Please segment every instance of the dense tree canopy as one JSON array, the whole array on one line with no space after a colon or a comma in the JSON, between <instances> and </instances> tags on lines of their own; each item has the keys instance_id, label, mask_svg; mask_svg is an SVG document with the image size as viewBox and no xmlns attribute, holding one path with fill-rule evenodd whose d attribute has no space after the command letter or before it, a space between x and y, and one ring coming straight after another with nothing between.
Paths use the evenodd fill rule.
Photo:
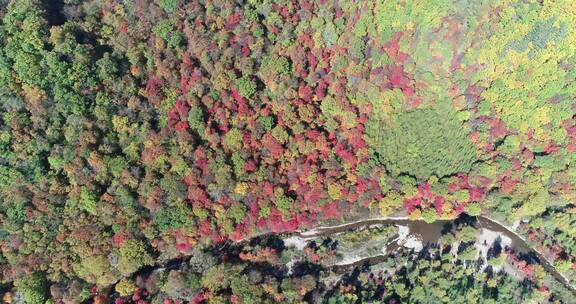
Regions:
<instances>
[{"instance_id":1,"label":"dense tree canopy","mask_svg":"<svg viewBox=\"0 0 576 304\"><path fill-rule=\"evenodd\" d=\"M370 216L396 215L425 220L454 219L464 213L489 216L516 227L570 279L576 278L576 232L573 227L576 195L576 15L573 0L390 1L242 0L233 1L133 0L1 0L0 5L0 292L13 287L33 304L65 298L74 303L121 281L118 293L127 294L138 284L126 280L132 273L212 245L242 240L262 232L293 232L327 222L351 221ZM238 297L252 302L251 278L232 261L216 266L240 273L234 280L210 286L197 270L188 280L203 302L206 290L238 291ZM314 285L305 278L287 287L290 300L299 301L298 285Z\"/></svg>"}]
</instances>

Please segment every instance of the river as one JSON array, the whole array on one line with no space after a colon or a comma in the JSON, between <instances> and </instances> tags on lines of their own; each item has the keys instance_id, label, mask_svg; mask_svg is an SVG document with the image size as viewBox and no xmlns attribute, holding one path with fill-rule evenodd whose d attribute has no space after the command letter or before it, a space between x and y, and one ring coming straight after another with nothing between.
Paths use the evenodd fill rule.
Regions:
<instances>
[{"instance_id":1,"label":"river","mask_svg":"<svg viewBox=\"0 0 576 304\"><path fill-rule=\"evenodd\" d=\"M400 227L399 236L386 245L385 252L390 253L395 251L401 247L411 247L406 245L407 240L413 242L411 246L418 243L423 245L437 243L443 234L446 224L454 223L463 219L462 217L454 220L441 220L431 223L427 223L423 220L412 220L406 217L387 217L360 220L348 223L329 226L319 226L310 230L291 233L277 233L281 236L285 236L284 241L290 240L293 245L302 246L303 241L319 237L332 236L344 232L376 225L395 225ZM484 216L476 217L478 228L487 230L492 234L507 238L507 245L515 251L532 257L535 263L539 263L550 274L576 296L576 289L563 274L559 273L553 266L552 262L536 249L531 247L524 238L502 223ZM345 264L337 264L330 267L333 271L341 273L357 266L378 264L386 259L385 253L354 260ZM154 266L147 266L134 273L133 276L148 274L158 269L172 269L177 268L188 261L187 255L156 263ZM253 239L272 234L268 232L254 235L237 243L248 242ZM91 298L83 303L93 303Z\"/></svg>"},{"instance_id":2,"label":"river","mask_svg":"<svg viewBox=\"0 0 576 304\"><path fill-rule=\"evenodd\" d=\"M362 220L349 223L330 226L320 226L310 230L296 233L300 238L307 239L318 237L329 236L340 233L374 225L396 225L400 227L408 227L408 235L403 236L403 239L415 240L423 244L430 244L437 243L442 235L445 225L454 221L442 220L436 221L432 223L428 223L423 220L412 220L405 217L387 217ZM500 235L509 239L510 243L506 244L515 251L530 256L557 280L576 295L576 289L564 275L559 272L553 267L553 263L546 258L543 254L536 249L531 247L523 237L518 234L511 228L497 221L484 216L478 216L476 219L479 227ZM354 261L348 265L336 265L340 269L348 268L347 266L356 266L364 264L374 264L384 260L384 255L377 255L368 257ZM404 245L396 241L389 244L386 249L387 252L393 252L399 247Z\"/></svg>"}]
</instances>

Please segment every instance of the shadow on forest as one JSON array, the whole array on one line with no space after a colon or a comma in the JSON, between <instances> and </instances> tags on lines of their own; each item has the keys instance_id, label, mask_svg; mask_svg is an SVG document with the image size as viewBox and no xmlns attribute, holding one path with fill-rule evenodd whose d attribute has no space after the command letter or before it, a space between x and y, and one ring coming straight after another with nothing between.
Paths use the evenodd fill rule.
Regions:
<instances>
[{"instance_id":1,"label":"shadow on forest","mask_svg":"<svg viewBox=\"0 0 576 304\"><path fill-rule=\"evenodd\" d=\"M66 22L66 18L63 12L64 4L64 0L51 0L49 1L43 1L42 5L46 12L46 16L49 26L56 26L64 24Z\"/></svg>"}]
</instances>

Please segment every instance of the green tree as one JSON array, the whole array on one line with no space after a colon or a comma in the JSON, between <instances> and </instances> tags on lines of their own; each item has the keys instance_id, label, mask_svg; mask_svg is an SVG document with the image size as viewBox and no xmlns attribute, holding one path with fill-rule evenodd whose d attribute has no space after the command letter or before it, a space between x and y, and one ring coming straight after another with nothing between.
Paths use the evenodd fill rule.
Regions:
<instances>
[{"instance_id":1,"label":"green tree","mask_svg":"<svg viewBox=\"0 0 576 304\"><path fill-rule=\"evenodd\" d=\"M79 277L91 283L95 283L99 286L107 286L113 283L119 279L120 274L117 270L113 269L108 260L106 256L102 255L92 255L94 256L83 257L80 262L74 266L74 270Z\"/></svg>"},{"instance_id":2,"label":"green tree","mask_svg":"<svg viewBox=\"0 0 576 304\"><path fill-rule=\"evenodd\" d=\"M83 210L92 215L96 215L97 201L97 199L95 195L91 190L86 187L82 187L81 189L80 196L78 202L78 207L82 210Z\"/></svg>"},{"instance_id":3,"label":"green tree","mask_svg":"<svg viewBox=\"0 0 576 304\"><path fill-rule=\"evenodd\" d=\"M160 7L166 11L168 13L173 13L178 7L178 0L160 0L159 3Z\"/></svg>"},{"instance_id":4,"label":"green tree","mask_svg":"<svg viewBox=\"0 0 576 304\"><path fill-rule=\"evenodd\" d=\"M154 218L154 222L156 226L160 232L166 232L171 230L180 229L191 225L193 222L192 216L193 212L186 202L182 201L182 202L176 204L168 207L162 208L159 212L155 214Z\"/></svg>"},{"instance_id":5,"label":"green tree","mask_svg":"<svg viewBox=\"0 0 576 304\"><path fill-rule=\"evenodd\" d=\"M479 203L476 202L468 204L465 208L465 212L471 216L476 216L480 215L482 211L481 206Z\"/></svg>"},{"instance_id":6,"label":"green tree","mask_svg":"<svg viewBox=\"0 0 576 304\"><path fill-rule=\"evenodd\" d=\"M274 120L272 116L262 116L257 119L257 120L260 125L266 131L271 131L274 125Z\"/></svg>"},{"instance_id":7,"label":"green tree","mask_svg":"<svg viewBox=\"0 0 576 304\"><path fill-rule=\"evenodd\" d=\"M236 80L236 86L240 95L246 98L250 98L255 94L257 86L255 81L249 76L242 76L242 77Z\"/></svg>"},{"instance_id":8,"label":"green tree","mask_svg":"<svg viewBox=\"0 0 576 304\"><path fill-rule=\"evenodd\" d=\"M240 148L242 144L243 139L243 135L242 131L236 128L233 128L233 129L226 133L225 137L224 138L224 144L230 148L236 150Z\"/></svg>"},{"instance_id":9,"label":"green tree","mask_svg":"<svg viewBox=\"0 0 576 304\"><path fill-rule=\"evenodd\" d=\"M47 84L47 80L43 71L41 61L47 35L46 31L47 25L44 16L44 12L41 7L40 2L35 0L23 0L19 1L13 1L8 5L8 9L3 19L3 25L8 37L4 49L6 54L13 62L13 69L20 81L32 85L42 87Z\"/></svg>"},{"instance_id":10,"label":"green tree","mask_svg":"<svg viewBox=\"0 0 576 304\"><path fill-rule=\"evenodd\" d=\"M262 61L260 69L260 74L261 72L266 79L266 76L271 76L271 74L282 75L287 75L290 71L290 64L287 58L281 56L275 55L267 55Z\"/></svg>"},{"instance_id":11,"label":"green tree","mask_svg":"<svg viewBox=\"0 0 576 304\"><path fill-rule=\"evenodd\" d=\"M121 297L129 296L133 294L133 293L137 288L136 284L131 280L129 279L123 279L115 285L115 291L119 293Z\"/></svg>"},{"instance_id":12,"label":"green tree","mask_svg":"<svg viewBox=\"0 0 576 304\"><path fill-rule=\"evenodd\" d=\"M249 282L248 276L243 275L232 278L230 286L232 290L233 294L240 297L244 303L257 303L261 301L261 297L263 293L263 289L256 285Z\"/></svg>"},{"instance_id":13,"label":"green tree","mask_svg":"<svg viewBox=\"0 0 576 304\"><path fill-rule=\"evenodd\" d=\"M127 275L131 274L137 270L141 267L147 265L152 265L154 261L152 257L147 251L145 245L141 241L135 240L128 240L124 242L124 243L120 249L119 248L118 264L117 268L122 274Z\"/></svg>"},{"instance_id":14,"label":"green tree","mask_svg":"<svg viewBox=\"0 0 576 304\"><path fill-rule=\"evenodd\" d=\"M279 210L280 210L285 218L289 218L290 216L290 212L293 207L294 200L290 197L286 196L283 189L281 188L280 188L276 190L274 194L274 199L275 197L274 203L278 209Z\"/></svg>"},{"instance_id":15,"label":"green tree","mask_svg":"<svg viewBox=\"0 0 576 304\"><path fill-rule=\"evenodd\" d=\"M436 221L437 217L436 210L433 208L426 208L422 213L422 217L425 222L428 223L432 223Z\"/></svg>"},{"instance_id":16,"label":"green tree","mask_svg":"<svg viewBox=\"0 0 576 304\"><path fill-rule=\"evenodd\" d=\"M188 122L191 129L196 131L201 136L205 135L204 134L205 126L203 110L199 107L194 107L189 111L188 118Z\"/></svg>"},{"instance_id":17,"label":"green tree","mask_svg":"<svg viewBox=\"0 0 576 304\"><path fill-rule=\"evenodd\" d=\"M45 276L40 273L36 272L25 276L18 279L14 281L14 285L18 291L22 293L24 300L26 304L44 304L48 297L48 282L45 277Z\"/></svg>"},{"instance_id":18,"label":"green tree","mask_svg":"<svg viewBox=\"0 0 576 304\"><path fill-rule=\"evenodd\" d=\"M245 219L246 215L246 207L244 204L240 203L235 203L227 209L226 213L227 217L231 218L236 224L240 223Z\"/></svg>"},{"instance_id":19,"label":"green tree","mask_svg":"<svg viewBox=\"0 0 576 304\"><path fill-rule=\"evenodd\" d=\"M231 280L237 276L243 270L244 266L242 265L220 264L209 268L204 274L202 278L202 286L206 288L210 291L215 293L221 290L226 289L230 287Z\"/></svg>"}]
</instances>

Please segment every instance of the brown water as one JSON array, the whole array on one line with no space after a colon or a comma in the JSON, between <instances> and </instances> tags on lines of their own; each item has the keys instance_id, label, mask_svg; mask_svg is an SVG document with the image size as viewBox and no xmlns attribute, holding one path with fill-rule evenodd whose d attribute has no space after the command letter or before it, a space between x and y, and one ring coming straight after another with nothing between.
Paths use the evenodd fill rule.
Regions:
<instances>
[{"instance_id":1,"label":"brown water","mask_svg":"<svg viewBox=\"0 0 576 304\"><path fill-rule=\"evenodd\" d=\"M422 241L424 244L429 242L432 243L436 243L442 234L442 230L445 224L450 223L450 221L438 221L429 224L422 220L396 219L369 219L340 225L319 227L308 232L301 232L299 236L306 237L314 237L327 236L342 232L348 231L373 225L394 225L407 226L410 230L410 234Z\"/></svg>"}]
</instances>

